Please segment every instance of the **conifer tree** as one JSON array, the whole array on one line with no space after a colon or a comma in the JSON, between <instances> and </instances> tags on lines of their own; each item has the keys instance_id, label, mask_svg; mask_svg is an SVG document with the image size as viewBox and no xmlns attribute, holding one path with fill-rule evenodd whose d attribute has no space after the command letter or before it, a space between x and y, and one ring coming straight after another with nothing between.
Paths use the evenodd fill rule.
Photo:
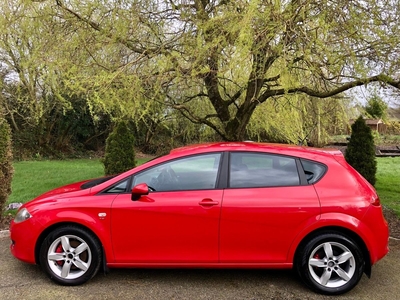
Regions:
<instances>
[{"instance_id":1,"label":"conifer tree","mask_svg":"<svg viewBox=\"0 0 400 300\"><path fill-rule=\"evenodd\" d=\"M108 137L106 141L105 156L103 162L105 170L105 175L109 175L118 174L127 171L135 166L134 138L127 125L126 122L119 122L111 133Z\"/></svg>"},{"instance_id":2,"label":"conifer tree","mask_svg":"<svg viewBox=\"0 0 400 300\"><path fill-rule=\"evenodd\" d=\"M377 164L375 156L375 148L373 136L370 128L367 126L365 121L361 115L351 127L352 131L351 137L346 151L345 157L347 162L354 168L369 182L374 185L376 181Z\"/></svg>"}]
</instances>

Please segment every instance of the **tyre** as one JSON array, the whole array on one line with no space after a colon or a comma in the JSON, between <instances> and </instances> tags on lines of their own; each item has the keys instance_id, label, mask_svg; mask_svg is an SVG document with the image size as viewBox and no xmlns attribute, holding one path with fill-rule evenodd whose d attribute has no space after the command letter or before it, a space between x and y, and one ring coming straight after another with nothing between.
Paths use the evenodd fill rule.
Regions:
<instances>
[{"instance_id":1,"label":"tyre","mask_svg":"<svg viewBox=\"0 0 400 300\"><path fill-rule=\"evenodd\" d=\"M340 233L334 232L326 232L317 236L306 242L303 248L299 251L296 262L296 269L300 277L306 285L315 291L322 294L333 295L342 294L352 289L359 281L363 273L365 265L365 261L358 245L351 238L347 237Z\"/></svg>"},{"instance_id":2,"label":"tyre","mask_svg":"<svg viewBox=\"0 0 400 300\"><path fill-rule=\"evenodd\" d=\"M69 225L67 226L58 228L51 232L45 239L40 249L40 254L39 258L40 264L45 273L56 283L64 285L78 285L84 283L96 275L100 267L102 254L102 248L97 238L91 233L86 230L76 226Z\"/></svg>"}]
</instances>

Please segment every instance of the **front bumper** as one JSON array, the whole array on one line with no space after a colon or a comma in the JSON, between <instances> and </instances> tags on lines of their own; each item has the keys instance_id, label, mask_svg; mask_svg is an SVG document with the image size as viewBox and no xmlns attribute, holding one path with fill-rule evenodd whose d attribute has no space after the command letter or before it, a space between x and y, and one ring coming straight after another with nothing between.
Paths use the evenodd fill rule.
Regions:
<instances>
[{"instance_id":1,"label":"front bumper","mask_svg":"<svg viewBox=\"0 0 400 300\"><path fill-rule=\"evenodd\" d=\"M40 230L39 224L36 223L33 218L27 220L20 223L15 223L13 220L10 225L10 235L11 241L10 250L13 256L22 261L33 264L36 263L35 258L35 246L38 239Z\"/></svg>"}]
</instances>

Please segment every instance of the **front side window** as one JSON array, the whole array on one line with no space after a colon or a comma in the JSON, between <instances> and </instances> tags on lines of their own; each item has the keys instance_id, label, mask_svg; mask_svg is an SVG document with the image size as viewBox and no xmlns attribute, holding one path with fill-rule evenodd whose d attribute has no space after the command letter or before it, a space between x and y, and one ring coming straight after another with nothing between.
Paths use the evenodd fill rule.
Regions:
<instances>
[{"instance_id":1,"label":"front side window","mask_svg":"<svg viewBox=\"0 0 400 300\"><path fill-rule=\"evenodd\" d=\"M192 156L175 160L152 167L134 176L132 184L132 187L141 183L146 183L152 191L158 191L194 190L214 189L216 187L217 177L219 168L221 153L211 153L213 154L208 154Z\"/></svg>"},{"instance_id":2,"label":"front side window","mask_svg":"<svg viewBox=\"0 0 400 300\"><path fill-rule=\"evenodd\" d=\"M230 154L229 181L229 186L232 188L268 187L279 186L293 186L300 185L300 181L295 158L270 154L258 153L234 152Z\"/></svg>"}]
</instances>

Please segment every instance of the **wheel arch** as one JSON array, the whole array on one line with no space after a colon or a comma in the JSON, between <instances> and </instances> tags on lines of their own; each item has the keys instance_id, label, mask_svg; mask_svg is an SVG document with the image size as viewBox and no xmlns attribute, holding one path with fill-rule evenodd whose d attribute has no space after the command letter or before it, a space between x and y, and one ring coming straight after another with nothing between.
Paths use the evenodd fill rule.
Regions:
<instances>
[{"instance_id":1,"label":"wheel arch","mask_svg":"<svg viewBox=\"0 0 400 300\"><path fill-rule=\"evenodd\" d=\"M36 242L35 247L35 260L36 264L40 265L40 258L39 260L41 246L45 239L50 233L58 228L59 228L71 225L87 231L97 239L101 246L102 252L102 258L104 261L100 264L103 268L103 270L106 263L106 255L104 246L101 240L97 234L92 230L90 228L79 223L73 222L61 222L53 224L45 229L39 236Z\"/></svg>"},{"instance_id":2,"label":"wheel arch","mask_svg":"<svg viewBox=\"0 0 400 300\"><path fill-rule=\"evenodd\" d=\"M356 242L360 249L362 253L365 263L364 273L369 277L371 276L371 263L370 254L368 250L367 246L362 238L356 233L350 229L338 226L325 226L327 227L322 227L314 230L306 235L297 246L294 254L293 261L293 265L296 266L299 258L299 253L310 240L324 232L331 232L333 231L348 237Z\"/></svg>"}]
</instances>

